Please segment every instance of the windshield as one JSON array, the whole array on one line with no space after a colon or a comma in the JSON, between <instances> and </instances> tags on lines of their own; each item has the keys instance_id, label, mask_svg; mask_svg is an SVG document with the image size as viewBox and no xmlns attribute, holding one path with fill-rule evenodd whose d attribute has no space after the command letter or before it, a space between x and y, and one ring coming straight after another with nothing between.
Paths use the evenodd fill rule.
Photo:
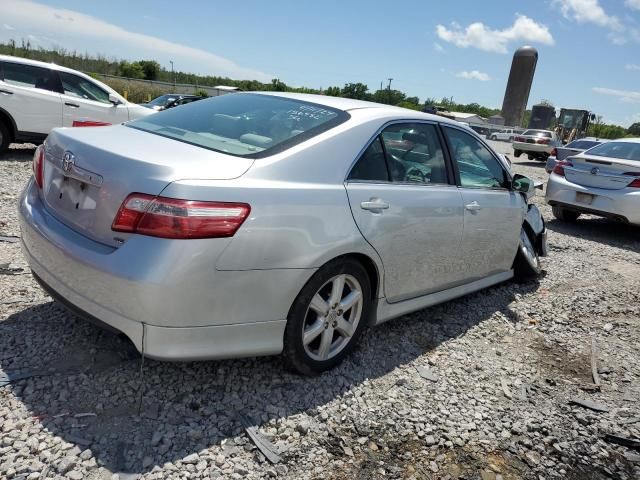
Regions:
<instances>
[{"instance_id":1,"label":"windshield","mask_svg":"<svg viewBox=\"0 0 640 480\"><path fill-rule=\"evenodd\" d=\"M604 143L589 150L586 153L591 156L607 157L627 160L640 161L640 143L618 141L614 142Z\"/></svg>"},{"instance_id":2,"label":"windshield","mask_svg":"<svg viewBox=\"0 0 640 480\"><path fill-rule=\"evenodd\" d=\"M178 98L174 95L164 95L159 97L158 97L148 103L148 105L153 106L160 106L162 107L167 105L171 102Z\"/></svg>"},{"instance_id":3,"label":"windshield","mask_svg":"<svg viewBox=\"0 0 640 480\"><path fill-rule=\"evenodd\" d=\"M329 129L347 120L349 116L346 112L320 105L282 97L258 94L240 93L232 95L226 95L191 103L180 108L172 109L128 123L127 126L209 149L237 156L258 158L277 153Z\"/></svg>"},{"instance_id":4,"label":"windshield","mask_svg":"<svg viewBox=\"0 0 640 480\"><path fill-rule=\"evenodd\" d=\"M586 150L600 144L602 142L597 141L583 140L576 140L566 145L566 148L579 149Z\"/></svg>"},{"instance_id":5,"label":"windshield","mask_svg":"<svg viewBox=\"0 0 640 480\"><path fill-rule=\"evenodd\" d=\"M552 133L548 131L540 130L526 130L523 135L532 136L541 136L545 137L550 138L552 137Z\"/></svg>"}]
</instances>

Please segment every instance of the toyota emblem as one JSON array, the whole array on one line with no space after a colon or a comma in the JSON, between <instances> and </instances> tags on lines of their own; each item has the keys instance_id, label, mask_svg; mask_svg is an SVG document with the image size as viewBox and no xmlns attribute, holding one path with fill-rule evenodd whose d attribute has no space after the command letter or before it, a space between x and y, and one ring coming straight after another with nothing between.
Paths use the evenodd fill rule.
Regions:
<instances>
[{"instance_id":1,"label":"toyota emblem","mask_svg":"<svg viewBox=\"0 0 640 480\"><path fill-rule=\"evenodd\" d=\"M63 158L62 167L64 172L70 172L74 166L75 158L74 154L68 151L66 151L63 156Z\"/></svg>"}]
</instances>

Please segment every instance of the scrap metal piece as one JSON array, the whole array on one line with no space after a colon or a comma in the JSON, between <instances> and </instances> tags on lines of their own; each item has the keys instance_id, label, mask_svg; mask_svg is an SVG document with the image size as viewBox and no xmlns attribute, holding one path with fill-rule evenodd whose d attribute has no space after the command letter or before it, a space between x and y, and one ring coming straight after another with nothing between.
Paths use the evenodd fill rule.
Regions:
<instances>
[{"instance_id":1,"label":"scrap metal piece","mask_svg":"<svg viewBox=\"0 0 640 480\"><path fill-rule=\"evenodd\" d=\"M574 398L569 401L570 404L578 405L591 410L598 412L608 412L611 410L604 405L588 400L584 399Z\"/></svg>"},{"instance_id":2,"label":"scrap metal piece","mask_svg":"<svg viewBox=\"0 0 640 480\"><path fill-rule=\"evenodd\" d=\"M0 242L15 243L16 243L19 241L19 237L11 235L8 236L4 235L0 235Z\"/></svg>"},{"instance_id":3,"label":"scrap metal piece","mask_svg":"<svg viewBox=\"0 0 640 480\"><path fill-rule=\"evenodd\" d=\"M600 378L598 373L597 358L597 349L595 337L592 338L591 351L591 366L592 376L595 387L599 390L601 386Z\"/></svg>"},{"instance_id":4,"label":"scrap metal piece","mask_svg":"<svg viewBox=\"0 0 640 480\"><path fill-rule=\"evenodd\" d=\"M604 439L609 442L624 446L638 450L640 450L640 440L624 437L612 434L605 434Z\"/></svg>"},{"instance_id":5,"label":"scrap metal piece","mask_svg":"<svg viewBox=\"0 0 640 480\"><path fill-rule=\"evenodd\" d=\"M257 426L245 415L240 415L241 422L248 435L267 460L273 464L279 463L282 459L278 454L276 448L264 435L260 433Z\"/></svg>"}]
</instances>

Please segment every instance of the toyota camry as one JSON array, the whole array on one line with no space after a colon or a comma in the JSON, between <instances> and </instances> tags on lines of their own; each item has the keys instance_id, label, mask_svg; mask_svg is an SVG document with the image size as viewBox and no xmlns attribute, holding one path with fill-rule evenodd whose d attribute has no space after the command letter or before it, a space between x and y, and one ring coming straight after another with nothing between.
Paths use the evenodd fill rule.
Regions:
<instances>
[{"instance_id":1,"label":"toyota camry","mask_svg":"<svg viewBox=\"0 0 640 480\"><path fill-rule=\"evenodd\" d=\"M535 190L531 179L512 173L508 164L468 127L442 117L356 100L310 95L270 93L240 93L201 101L116 126L81 129L55 129L34 155L34 173L19 201L23 251L36 279L51 296L86 318L126 334L143 355L162 360L192 360L280 354L301 373L314 374L335 366L351 351L364 329L407 313L512 279L536 276L546 249L546 230L538 209L527 202Z\"/></svg>"}]
</instances>

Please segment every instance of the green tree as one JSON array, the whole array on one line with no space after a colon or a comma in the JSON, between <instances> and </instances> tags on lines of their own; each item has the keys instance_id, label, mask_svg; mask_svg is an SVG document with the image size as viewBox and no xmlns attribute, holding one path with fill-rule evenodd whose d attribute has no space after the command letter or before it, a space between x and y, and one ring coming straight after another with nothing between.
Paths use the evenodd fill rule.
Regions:
<instances>
[{"instance_id":1,"label":"green tree","mask_svg":"<svg viewBox=\"0 0 640 480\"><path fill-rule=\"evenodd\" d=\"M341 94L341 90L340 88L336 86L331 86L333 87L328 87L324 92L324 94L328 96L339 97Z\"/></svg>"},{"instance_id":2,"label":"green tree","mask_svg":"<svg viewBox=\"0 0 640 480\"><path fill-rule=\"evenodd\" d=\"M397 105L401 102L405 100L406 96L403 92L397 90L391 89L382 89L376 91L372 96L372 100L375 102L387 104L392 105Z\"/></svg>"},{"instance_id":3,"label":"green tree","mask_svg":"<svg viewBox=\"0 0 640 480\"><path fill-rule=\"evenodd\" d=\"M161 67L159 63L155 61L151 60L143 60L138 62L143 71L144 79L149 80L157 80Z\"/></svg>"},{"instance_id":4,"label":"green tree","mask_svg":"<svg viewBox=\"0 0 640 480\"><path fill-rule=\"evenodd\" d=\"M627 133L636 137L640 137L640 122L637 122L633 124L628 128Z\"/></svg>"},{"instance_id":5,"label":"green tree","mask_svg":"<svg viewBox=\"0 0 640 480\"><path fill-rule=\"evenodd\" d=\"M121 61L119 65L119 74L124 77L140 79L144 78L144 71L142 67L139 63L132 63L125 61Z\"/></svg>"},{"instance_id":6,"label":"green tree","mask_svg":"<svg viewBox=\"0 0 640 480\"><path fill-rule=\"evenodd\" d=\"M272 79L271 86L271 90L274 91L286 91L287 89L287 85L279 79L275 78L276 79Z\"/></svg>"},{"instance_id":7,"label":"green tree","mask_svg":"<svg viewBox=\"0 0 640 480\"><path fill-rule=\"evenodd\" d=\"M362 83L347 83L343 88L340 95L343 97L348 98L364 100L368 99L369 96L368 91L368 86Z\"/></svg>"}]
</instances>

